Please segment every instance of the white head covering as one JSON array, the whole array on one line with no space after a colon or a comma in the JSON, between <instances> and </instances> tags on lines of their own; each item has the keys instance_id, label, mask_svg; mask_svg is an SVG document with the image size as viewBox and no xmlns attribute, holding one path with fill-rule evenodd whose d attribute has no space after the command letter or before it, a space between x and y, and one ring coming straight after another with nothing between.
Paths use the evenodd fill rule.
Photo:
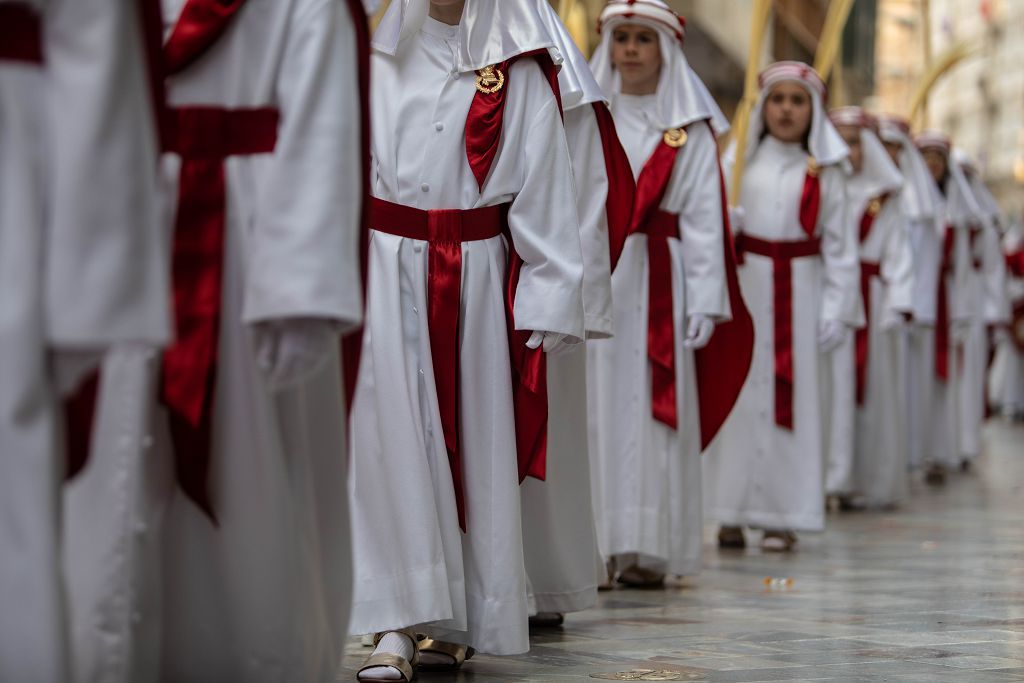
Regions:
<instances>
[{"instance_id":1,"label":"white head covering","mask_svg":"<svg viewBox=\"0 0 1024 683\"><path fill-rule=\"evenodd\" d=\"M966 178L976 202L985 227L1000 231L1002 222L1002 212L997 202L983 181L977 166L972 158L963 150L955 149L952 155L955 161L965 173Z\"/></svg>"},{"instance_id":2,"label":"white head covering","mask_svg":"<svg viewBox=\"0 0 1024 683\"><path fill-rule=\"evenodd\" d=\"M564 110L569 110L584 105L602 101L607 103L607 97L595 78L585 57L575 43L570 33L550 3L545 0L531 0L537 4L538 13L545 27L564 59L559 74L559 86Z\"/></svg>"},{"instance_id":3,"label":"white head covering","mask_svg":"<svg viewBox=\"0 0 1024 683\"><path fill-rule=\"evenodd\" d=\"M958 227L967 227L979 224L982 220L982 213L962 167L954 157L950 137L938 131L929 130L919 133L915 138L915 143L920 150L934 149L945 155L947 162L947 180L945 189L946 209L946 221Z\"/></svg>"},{"instance_id":4,"label":"white head covering","mask_svg":"<svg viewBox=\"0 0 1024 683\"><path fill-rule=\"evenodd\" d=\"M657 108L652 114L654 126L663 129L679 128L701 120L709 120L716 134L721 135L728 131L729 123L705 85L688 64L683 49L686 22L661 0L610 0L602 12L598 27L602 39L589 64L599 85L613 103L621 89L620 77L612 63L612 40L615 27L625 24L638 24L657 30L663 62L657 92Z\"/></svg>"},{"instance_id":5,"label":"white head covering","mask_svg":"<svg viewBox=\"0 0 1024 683\"><path fill-rule=\"evenodd\" d=\"M839 163L848 156L849 151L845 143L826 115L825 110L826 87L812 67L801 62L791 61L783 61L770 65L759 75L760 93L752 112L744 155L749 159L757 148L765 132L763 113L765 102L773 87L781 82L794 82L806 89L811 96L812 106L811 128L808 138L808 150L810 154L820 166L827 166Z\"/></svg>"},{"instance_id":6,"label":"white head covering","mask_svg":"<svg viewBox=\"0 0 1024 683\"><path fill-rule=\"evenodd\" d=\"M877 118L879 125L879 136L883 141L898 144L902 147L898 155L900 169L905 181L901 196L901 203L908 220L922 220L933 218L939 213L942 200L934 181L923 158L911 139L909 123L903 119L889 115L882 115Z\"/></svg>"},{"instance_id":7,"label":"white head covering","mask_svg":"<svg viewBox=\"0 0 1024 683\"><path fill-rule=\"evenodd\" d=\"M900 170L889 156L882 143L877 136L878 122L860 107L844 107L830 111L830 120L837 126L852 126L860 129L860 138L863 161L862 171L854 175L850 183L867 197L877 197L883 194L897 191L903 186L904 180Z\"/></svg>"},{"instance_id":8,"label":"white head covering","mask_svg":"<svg viewBox=\"0 0 1024 683\"><path fill-rule=\"evenodd\" d=\"M457 67L460 72L471 72L502 62L512 57L540 49L548 49L557 65L563 60L534 3L517 0L466 0L460 25L457 60ZM393 0L381 21L372 41L373 49L391 55L397 54L402 42L419 31L429 13L429 0Z\"/></svg>"}]
</instances>

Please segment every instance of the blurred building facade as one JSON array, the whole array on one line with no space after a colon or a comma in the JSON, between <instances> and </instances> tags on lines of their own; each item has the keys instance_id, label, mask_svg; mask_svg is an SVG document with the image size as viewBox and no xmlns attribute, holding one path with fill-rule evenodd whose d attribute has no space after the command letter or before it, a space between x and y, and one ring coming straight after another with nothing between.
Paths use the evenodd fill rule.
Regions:
<instances>
[{"instance_id":1,"label":"blurred building facade","mask_svg":"<svg viewBox=\"0 0 1024 683\"><path fill-rule=\"evenodd\" d=\"M936 61L957 45L966 45L971 54L944 74L931 92L926 109L915 124L941 129L951 135L955 144L975 158L1004 211L1018 216L1024 208L1024 42L1024 3L1019 0L930 0L928 14L932 56ZM876 107L882 110L908 115L911 100L925 69L925 20L922 0L880 0L878 31Z\"/></svg>"}]
</instances>

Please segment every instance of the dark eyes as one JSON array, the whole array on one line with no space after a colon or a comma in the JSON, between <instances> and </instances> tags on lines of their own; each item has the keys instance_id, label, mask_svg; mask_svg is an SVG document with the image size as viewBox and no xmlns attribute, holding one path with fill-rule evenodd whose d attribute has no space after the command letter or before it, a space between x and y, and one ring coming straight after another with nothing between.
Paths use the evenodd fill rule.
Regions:
<instances>
[{"instance_id":1,"label":"dark eyes","mask_svg":"<svg viewBox=\"0 0 1024 683\"><path fill-rule=\"evenodd\" d=\"M654 42L654 37L646 33L636 34L635 38L636 42L643 45L647 45ZM631 36L627 33L617 33L613 35L614 41L618 43L625 43L630 42Z\"/></svg>"}]
</instances>

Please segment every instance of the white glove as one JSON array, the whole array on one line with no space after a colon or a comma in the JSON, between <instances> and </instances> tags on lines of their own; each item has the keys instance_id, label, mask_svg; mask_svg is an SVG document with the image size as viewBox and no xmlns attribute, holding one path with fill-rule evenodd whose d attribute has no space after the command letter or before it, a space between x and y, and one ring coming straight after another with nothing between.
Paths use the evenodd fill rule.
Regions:
<instances>
[{"instance_id":1,"label":"white glove","mask_svg":"<svg viewBox=\"0 0 1024 683\"><path fill-rule=\"evenodd\" d=\"M335 326L327 320L316 318L294 318L276 320L257 324L252 332L257 363L271 391L280 391L294 387L306 381L323 369L329 358L331 350L338 342L338 335Z\"/></svg>"},{"instance_id":2,"label":"white glove","mask_svg":"<svg viewBox=\"0 0 1024 683\"><path fill-rule=\"evenodd\" d=\"M531 349L535 349L539 347L543 344L543 349L546 354L557 356L568 352L575 349L579 342L572 341L576 338L564 334L551 332L533 331L525 346Z\"/></svg>"},{"instance_id":3,"label":"white glove","mask_svg":"<svg viewBox=\"0 0 1024 683\"><path fill-rule=\"evenodd\" d=\"M51 371L55 389L60 397L65 398L72 395L87 376L97 368L102 360L103 354L100 350L86 349L54 349L50 355Z\"/></svg>"},{"instance_id":4,"label":"white glove","mask_svg":"<svg viewBox=\"0 0 1024 683\"><path fill-rule=\"evenodd\" d=\"M744 231L745 225L745 211L743 207L739 206L730 206L728 209L728 213L731 230L734 236Z\"/></svg>"},{"instance_id":5,"label":"white glove","mask_svg":"<svg viewBox=\"0 0 1024 683\"><path fill-rule=\"evenodd\" d=\"M686 337L683 343L683 347L691 349L700 349L705 347L709 342L714 332L715 327L715 323L709 316L702 314L695 314L688 317L688 325Z\"/></svg>"},{"instance_id":6,"label":"white glove","mask_svg":"<svg viewBox=\"0 0 1024 683\"><path fill-rule=\"evenodd\" d=\"M819 322L818 331L818 339L819 347L822 352L828 353L833 351L839 347L848 337L850 329L845 323L835 320L824 320Z\"/></svg>"}]
</instances>

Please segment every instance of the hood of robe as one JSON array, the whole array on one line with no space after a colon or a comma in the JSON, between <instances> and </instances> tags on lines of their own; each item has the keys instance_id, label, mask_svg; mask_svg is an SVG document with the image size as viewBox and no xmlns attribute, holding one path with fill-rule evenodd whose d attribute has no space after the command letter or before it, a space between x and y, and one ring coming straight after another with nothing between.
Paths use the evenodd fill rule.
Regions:
<instances>
[{"instance_id":1,"label":"hood of robe","mask_svg":"<svg viewBox=\"0 0 1024 683\"><path fill-rule=\"evenodd\" d=\"M945 190L946 222L962 228L982 224L983 214L961 164L957 162L953 152L952 142L948 136L938 131L928 130L918 134L914 141L920 151L930 149L938 151L947 157L948 178Z\"/></svg>"},{"instance_id":2,"label":"hood of robe","mask_svg":"<svg viewBox=\"0 0 1024 683\"><path fill-rule=\"evenodd\" d=\"M900 145L899 167L904 179L904 185L901 194L901 201L907 218L911 220L923 220L936 217L941 210L942 198L931 176L923 157L911 138L909 123L903 119L894 116L882 115L877 118L879 125L879 136L881 140Z\"/></svg>"},{"instance_id":3,"label":"hood of robe","mask_svg":"<svg viewBox=\"0 0 1024 683\"><path fill-rule=\"evenodd\" d=\"M904 185L904 179L899 169L889 156L877 134L878 122L860 107L845 107L831 111L829 117L835 126L852 126L860 129L860 138L863 160L862 172L853 174L849 182L852 189L863 197L872 198L897 191Z\"/></svg>"},{"instance_id":4,"label":"hood of robe","mask_svg":"<svg viewBox=\"0 0 1024 683\"><path fill-rule=\"evenodd\" d=\"M704 83L690 67L684 53L685 21L661 0L610 0L602 12L598 25L601 41L590 62L596 80L612 103L621 91L620 77L612 64L612 40L615 27L625 24L640 24L658 32L663 63L656 95L656 111L652 112L654 126L663 130L684 127L699 120L709 120L716 135L724 135L729 129L729 123Z\"/></svg>"},{"instance_id":5,"label":"hood of robe","mask_svg":"<svg viewBox=\"0 0 1024 683\"><path fill-rule=\"evenodd\" d=\"M953 155L954 160L963 170L980 212L985 227L1001 231L1002 219L1002 212L996 200L982 179L978 168L973 159L965 151L954 148Z\"/></svg>"},{"instance_id":6,"label":"hood of robe","mask_svg":"<svg viewBox=\"0 0 1024 683\"><path fill-rule=\"evenodd\" d=\"M541 49L548 49L556 65L562 63L562 56L544 23L536 3L519 0L466 0L460 24L456 65L460 72L476 71L519 55ZM373 38L372 45L375 50L394 56L402 49L402 43L419 31L429 13L429 0L393 0L384 15Z\"/></svg>"},{"instance_id":7,"label":"hood of robe","mask_svg":"<svg viewBox=\"0 0 1024 683\"><path fill-rule=\"evenodd\" d=\"M812 99L812 115L811 128L808 138L808 152L821 167L838 164L848 157L849 149L828 118L825 111L826 87L813 68L803 62L785 61L770 65L759 75L760 94L752 111L745 148L745 156L748 161L757 149L766 131L763 116L764 104L773 86L782 82L795 82L807 90ZM725 154L728 159L735 158L735 142Z\"/></svg>"},{"instance_id":8,"label":"hood of robe","mask_svg":"<svg viewBox=\"0 0 1024 683\"><path fill-rule=\"evenodd\" d=\"M562 57L562 66L559 72L559 87L564 111L596 102L608 102L607 97L591 71L586 58L579 49L568 30L555 10L547 0L524 0L536 4L537 10L544 26Z\"/></svg>"}]
</instances>

